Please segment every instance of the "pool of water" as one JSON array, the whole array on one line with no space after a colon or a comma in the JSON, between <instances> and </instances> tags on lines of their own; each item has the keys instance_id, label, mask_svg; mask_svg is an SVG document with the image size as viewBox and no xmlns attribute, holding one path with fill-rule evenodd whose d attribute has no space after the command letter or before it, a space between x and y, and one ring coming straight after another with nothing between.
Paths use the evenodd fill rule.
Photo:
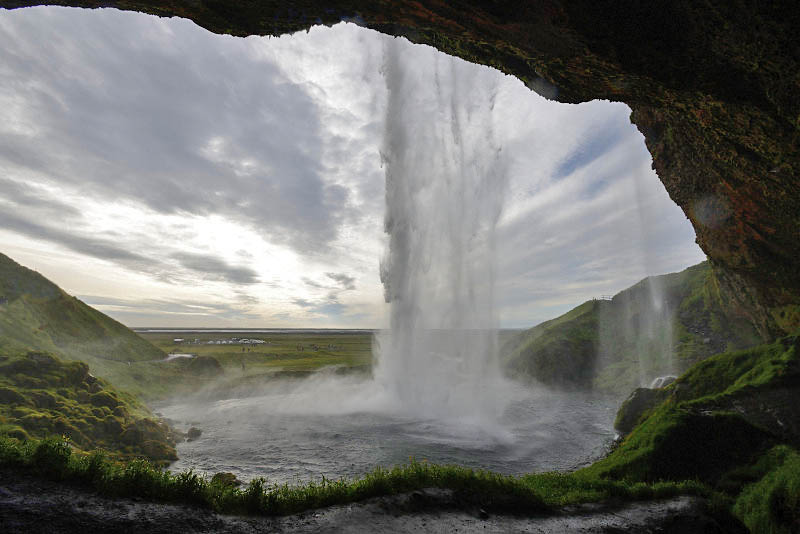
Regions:
<instances>
[{"instance_id":1,"label":"pool of water","mask_svg":"<svg viewBox=\"0 0 800 534\"><path fill-rule=\"evenodd\" d=\"M379 466L390 467L414 459L486 469L508 474L520 474L537 471L574 469L601 456L614 437L613 424L617 403L608 398L582 393L554 392L514 383L514 394L501 415L491 420L475 420L468 415L430 418L422 414L409 415L369 393L372 382L344 381L339 384L272 384L253 396L221 400L190 400L159 406L158 410L184 430L194 426L203 430L200 439L178 444L179 460L170 467L174 470L192 469L207 474L223 471L234 472L242 481L264 476L270 483L294 483L325 478L358 477Z\"/></svg>"}]
</instances>

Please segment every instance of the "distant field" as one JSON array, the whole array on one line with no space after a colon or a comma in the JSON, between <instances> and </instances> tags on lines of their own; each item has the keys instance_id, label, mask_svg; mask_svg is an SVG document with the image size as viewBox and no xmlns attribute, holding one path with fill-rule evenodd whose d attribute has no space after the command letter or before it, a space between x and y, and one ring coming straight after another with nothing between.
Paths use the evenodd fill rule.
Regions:
<instances>
[{"instance_id":1,"label":"distant field","mask_svg":"<svg viewBox=\"0 0 800 534\"><path fill-rule=\"evenodd\" d=\"M166 353L183 353L212 357L220 363L226 374L237 374L245 376L253 376L275 371L306 372L329 366L370 369L372 362L372 334L364 331L311 332L307 331L266 333L246 332L180 332L138 331L139 335ZM174 339L184 339L178 343ZM251 342L242 342L244 338Z\"/></svg>"}]
</instances>

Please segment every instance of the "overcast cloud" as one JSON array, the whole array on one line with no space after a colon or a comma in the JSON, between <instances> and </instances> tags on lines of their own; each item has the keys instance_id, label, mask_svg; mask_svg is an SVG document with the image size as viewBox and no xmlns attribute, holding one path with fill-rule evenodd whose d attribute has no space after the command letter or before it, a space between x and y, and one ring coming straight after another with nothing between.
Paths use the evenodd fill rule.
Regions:
<instances>
[{"instance_id":1,"label":"overcast cloud","mask_svg":"<svg viewBox=\"0 0 800 534\"><path fill-rule=\"evenodd\" d=\"M0 13L0 210L0 251L36 269L96 307L132 326L284 326L383 327L385 309L377 265L383 250L383 172L378 154L386 96L380 69L384 36L347 24L276 39L216 36L187 21L106 10L35 8ZM496 135L510 163L511 187L499 230L499 305L503 326L524 326L552 317L589 298L618 291L647 275L679 270L703 259L690 226L655 176L642 137L629 122L627 106L598 101L573 107L545 101L514 79L475 65L475 75L502 78L495 108ZM424 60L436 51L408 44L409 61Z\"/></svg>"}]
</instances>

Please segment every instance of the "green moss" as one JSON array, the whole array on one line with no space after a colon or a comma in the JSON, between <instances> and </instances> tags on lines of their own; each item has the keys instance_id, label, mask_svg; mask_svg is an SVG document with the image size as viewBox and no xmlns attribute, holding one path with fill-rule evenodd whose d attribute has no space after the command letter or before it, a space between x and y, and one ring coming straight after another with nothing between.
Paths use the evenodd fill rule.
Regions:
<instances>
[{"instance_id":1,"label":"green moss","mask_svg":"<svg viewBox=\"0 0 800 534\"><path fill-rule=\"evenodd\" d=\"M794 424L787 420L769 426L760 416L762 412L781 410L795 418L794 406L768 405L768 398L777 399L769 402L793 403L800 381L800 336L788 336L772 343L746 350L719 354L698 363L672 384L656 393L657 406L644 414L636 427L607 457L576 473L579 478L651 483L661 480L698 480L735 501L734 513L754 532L792 532L797 526L800 489L800 455L791 447L780 443L786 436L784 426ZM754 414L744 401L749 398L757 399ZM786 392L785 396L767 397L767 392Z\"/></svg>"},{"instance_id":2,"label":"green moss","mask_svg":"<svg viewBox=\"0 0 800 534\"><path fill-rule=\"evenodd\" d=\"M736 414L726 413L697 414L668 402L656 410L627 436L620 446L606 458L585 469L584 473L603 478L620 479L631 481L655 482L661 480L677 480L696 479L715 485L725 473L739 465L752 462L763 449L772 443L769 435L751 425Z\"/></svg>"},{"instance_id":3,"label":"green moss","mask_svg":"<svg viewBox=\"0 0 800 534\"><path fill-rule=\"evenodd\" d=\"M120 400L114 394L107 391L101 391L91 395L90 398L90 403L95 406L102 408L115 409L120 404Z\"/></svg>"},{"instance_id":4,"label":"green moss","mask_svg":"<svg viewBox=\"0 0 800 534\"><path fill-rule=\"evenodd\" d=\"M627 434L637 425L652 414L653 410L661 404L669 397L670 392L664 389L637 388L632 395L623 402L617 413L614 424L614 428L623 435Z\"/></svg>"},{"instance_id":5,"label":"green moss","mask_svg":"<svg viewBox=\"0 0 800 534\"><path fill-rule=\"evenodd\" d=\"M53 354L37 352L5 352L0 368L0 434L25 439L62 435L68 437L74 446L87 450L102 447L119 456L123 446L127 448L126 454L130 456L145 456L157 462L167 462L175 459L174 443L168 428L148 418L151 414L141 403L129 395L118 392L105 381L92 377L84 363L64 361ZM28 378L37 379L33 385ZM90 394L89 389L97 391Z\"/></svg>"},{"instance_id":6,"label":"green moss","mask_svg":"<svg viewBox=\"0 0 800 534\"><path fill-rule=\"evenodd\" d=\"M759 388L767 385L774 386L793 383L800 372L800 336L790 336L778 340L773 343L746 350L719 354L699 363L678 379L674 386L682 400L707 401L719 396L730 395L748 388Z\"/></svg>"},{"instance_id":7,"label":"green moss","mask_svg":"<svg viewBox=\"0 0 800 534\"><path fill-rule=\"evenodd\" d=\"M10 405L21 404L25 404L28 402L27 399L15 390L11 388L5 387L0 387L0 403Z\"/></svg>"}]
</instances>

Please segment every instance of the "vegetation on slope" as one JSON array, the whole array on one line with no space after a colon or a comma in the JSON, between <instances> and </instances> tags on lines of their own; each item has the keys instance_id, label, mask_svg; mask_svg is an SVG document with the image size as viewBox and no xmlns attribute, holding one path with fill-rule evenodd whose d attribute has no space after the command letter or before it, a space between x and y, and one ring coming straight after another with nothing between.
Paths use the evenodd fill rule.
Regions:
<instances>
[{"instance_id":1,"label":"vegetation on slope","mask_svg":"<svg viewBox=\"0 0 800 534\"><path fill-rule=\"evenodd\" d=\"M133 393L151 397L168 392L179 373L156 363L166 357L163 352L118 322L67 294L57 286L39 274L18 264L0 253L0 296L5 300L0 306L0 354L25 352L29 350L51 352L67 359L83 361L89 365L93 374L111 381L116 386Z\"/></svg>"},{"instance_id":2,"label":"vegetation on slope","mask_svg":"<svg viewBox=\"0 0 800 534\"><path fill-rule=\"evenodd\" d=\"M480 506L490 511L528 513L548 513L560 506L608 499L643 500L672 497L680 494L713 495L708 488L696 482L670 482L653 484L621 482L556 473L535 474L517 477L453 466L443 466L413 461L408 465L387 469L380 468L356 480L324 480L297 486L270 485L263 479L255 479L242 489L235 488L229 477L216 475L209 480L190 471L177 474L155 468L147 462L139 460L123 463L110 461L101 453L75 454L64 441L58 439L21 443L12 439L0 438L0 467L17 469L90 487L104 495L123 497L141 497L160 502L181 502L210 508L218 512L237 514L284 515L321 507L356 502L373 497L399 494L426 488L453 489L457 503L463 506Z\"/></svg>"},{"instance_id":3,"label":"vegetation on slope","mask_svg":"<svg viewBox=\"0 0 800 534\"><path fill-rule=\"evenodd\" d=\"M131 395L117 390L105 381L90 374L88 366L84 362L64 361L50 353L32 351L25 353L4 353L0 358L0 434L24 440L32 438L47 438L54 435L64 436L73 445L84 450L100 448L111 451L118 457L145 457L157 463L164 463L177 459L171 432L167 426L151 417L147 408Z\"/></svg>"},{"instance_id":4,"label":"vegetation on slope","mask_svg":"<svg viewBox=\"0 0 800 534\"><path fill-rule=\"evenodd\" d=\"M786 446L777 446L759 460L758 464L751 469L752 473L763 474L756 482L747 486L736 499L734 512L753 533L770 532L776 534L791 534L800 531L800 453Z\"/></svg>"},{"instance_id":5,"label":"vegetation on slope","mask_svg":"<svg viewBox=\"0 0 800 534\"><path fill-rule=\"evenodd\" d=\"M139 335L165 352L190 353L199 356L211 357L218 361L226 374L252 377L280 372L290 372L300 375L305 372L311 373L323 367L335 367L357 371L369 372L372 362L372 333L364 331L348 332L315 332L243 333L195 332L186 334L184 341L176 343L174 333L154 331L142 331ZM260 344L229 343L232 335L262 340Z\"/></svg>"},{"instance_id":6,"label":"vegetation on slope","mask_svg":"<svg viewBox=\"0 0 800 534\"><path fill-rule=\"evenodd\" d=\"M454 490L459 502L498 511L546 513L564 505L613 499L630 500L662 498L685 493L709 497L709 512L725 527L738 528L731 512L754 532L792 533L798 524L798 490L800 486L800 453L794 448L798 435L788 441L770 425L762 426L749 420L748 413L734 410L743 393L757 395L792 387L796 396L800 375L800 337L794 336L752 349L717 355L697 364L664 391L669 395L605 458L588 467L572 473L542 473L513 477L452 466L440 466L416 462L389 470L379 468L361 479L317 482L299 486L271 485L260 478L239 490L223 475L208 480L191 472L172 474L139 460L126 463L111 462L100 453L88 455L73 452L61 439L19 441L12 438L0 438L0 467L19 469L86 485L108 496L141 496L156 501L191 503L227 513L284 514L432 487Z\"/></svg>"},{"instance_id":7,"label":"vegetation on slope","mask_svg":"<svg viewBox=\"0 0 800 534\"><path fill-rule=\"evenodd\" d=\"M0 295L9 301L0 308L0 348L14 345L34 349L58 352L71 359L91 358L116 362L127 362L163 359L164 353L131 331L125 326L67 294L54 284L39 274L18 264L5 255L0 254Z\"/></svg>"},{"instance_id":8,"label":"vegetation on slope","mask_svg":"<svg viewBox=\"0 0 800 534\"><path fill-rule=\"evenodd\" d=\"M559 386L590 387L609 392L628 391L657 376L682 372L698 361L723 351L755 345L761 342L754 328L742 317L731 316L725 313L713 274L707 261L677 273L648 278L614 296L612 300L591 300L557 318L527 330L505 344L501 356L511 374L531 377L546 384Z\"/></svg>"},{"instance_id":9,"label":"vegetation on slope","mask_svg":"<svg viewBox=\"0 0 800 534\"><path fill-rule=\"evenodd\" d=\"M800 388L800 336L794 335L755 348L716 355L696 365L667 388L660 404L642 414L639 423L609 456L580 471L576 475L631 482L650 482L658 480L698 480L729 496L735 514L754 532L793 532L799 527L798 490L800 486L800 456L795 448L800 442L800 415L795 404Z\"/></svg>"}]
</instances>

